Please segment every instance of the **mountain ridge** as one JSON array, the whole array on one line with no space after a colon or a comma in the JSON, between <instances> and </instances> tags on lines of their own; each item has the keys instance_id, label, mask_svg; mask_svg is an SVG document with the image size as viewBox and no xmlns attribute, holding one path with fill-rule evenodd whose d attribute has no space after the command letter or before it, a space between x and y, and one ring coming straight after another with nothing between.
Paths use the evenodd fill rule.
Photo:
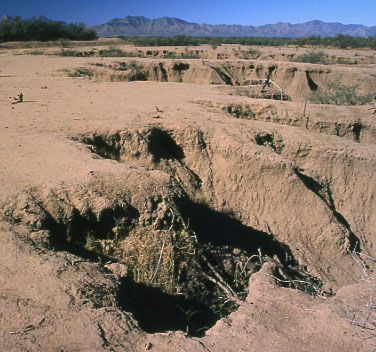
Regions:
<instances>
[{"instance_id":1,"label":"mountain ridge","mask_svg":"<svg viewBox=\"0 0 376 352\"><path fill-rule=\"evenodd\" d=\"M298 24L293 24L286 22L278 22L274 24L267 24L259 26L231 24L233 25L219 24L213 25L204 23L200 24L186 21L178 18L168 17L163 17L155 19L150 19L143 16L127 16L123 18L115 18L104 23L88 27L95 30L99 36L148 36L165 36L176 35L199 36L243 36L266 37L289 37L310 36L314 35L319 36L333 36L339 34L344 34L361 37L376 36L376 26L369 27L357 24L344 24L336 22L325 22L318 20L313 20Z\"/></svg>"}]
</instances>

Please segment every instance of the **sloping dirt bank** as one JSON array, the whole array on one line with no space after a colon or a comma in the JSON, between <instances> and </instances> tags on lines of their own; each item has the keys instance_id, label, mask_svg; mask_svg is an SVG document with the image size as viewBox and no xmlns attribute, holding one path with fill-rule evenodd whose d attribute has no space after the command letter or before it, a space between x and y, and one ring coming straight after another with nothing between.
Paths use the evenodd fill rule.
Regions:
<instances>
[{"instance_id":1,"label":"sloping dirt bank","mask_svg":"<svg viewBox=\"0 0 376 352\"><path fill-rule=\"evenodd\" d=\"M264 124L253 125L242 123L241 129L209 131L197 128L167 129L157 125L143 129L87 133L77 136L77 140L89 146L93 155L127 165L121 176L94 172L92 181L86 184L61 186L48 190L33 188L6 202L2 209L5 219L11 223L26 226L36 247L46 250L67 251L88 261L101 263L120 280L105 296L117 308L133 313L142 329L152 333L170 330L182 330L192 336L200 336L220 318L241 307L249 294L247 281L268 262L274 282L298 289L308 295L321 296L336 293L339 288L357 282L361 273L349 252L360 251L372 256L374 248L372 229L374 222L372 193L365 204L369 191L358 190L356 184L341 177L350 171L337 168L346 160L351 159L351 173L358 182L365 176L363 163L372 164L376 157L368 152L368 159L357 159L354 153L361 146L348 141L346 153L338 153L338 146L325 137L316 145L318 138L309 141L309 134L298 137L286 127L275 130ZM88 296L94 307L108 307L109 303L102 300L101 285L96 284L77 291ZM318 162L323 148L329 156L320 160L321 167L318 171L310 161ZM154 319L164 310L164 319ZM364 207L361 216L355 208Z\"/></svg>"},{"instance_id":2,"label":"sloping dirt bank","mask_svg":"<svg viewBox=\"0 0 376 352\"><path fill-rule=\"evenodd\" d=\"M269 104L265 102L253 103L251 104L239 101L238 103L219 104L215 102L199 102L202 104L211 107L216 107L236 118L243 119L263 121L292 126L296 126L307 130L325 134L343 137L359 143L376 144L376 121L371 112L357 112L355 107L353 114L349 115L348 112L345 113L339 108L327 105L324 108L328 113L323 113L323 107L319 105L309 104L306 103L298 109L286 104Z\"/></svg>"},{"instance_id":3,"label":"sloping dirt bank","mask_svg":"<svg viewBox=\"0 0 376 352\"><path fill-rule=\"evenodd\" d=\"M374 206L372 197L367 196L357 189L357 184L363 176L365 181L371 176L364 172L368 168L373 169L375 156L370 147L364 146L364 153L369 155L370 159L357 158L356 154L359 149L351 150L353 143L349 142L345 153L340 145L323 138L320 146L315 146L315 142L309 138L309 134L292 137L287 128L277 130L266 128L261 124L256 128L242 124L241 132L235 128L230 131L219 129L212 131L192 129L165 130L157 128L128 131L102 135L90 134L84 136L83 141L91 146L92 151L111 158L105 151L113 150L119 161L160 169L174 176L184 188L193 200L197 199L217 211L228 212L243 224L270 234L290 246L294 254L302 264L310 266L315 262L320 266L315 268L315 275L320 272L333 278L331 272L337 264L339 270L345 270L346 266L339 257L346 257L346 246L353 248L356 244L368 251L372 250L372 227L375 220L371 210ZM362 216L367 216L369 226L364 224L361 231L352 232L359 220L348 221L356 215L355 208L365 205L364 199L369 199ZM337 280L349 279L349 274L339 273ZM337 248L338 259L333 257L334 252L329 249L332 245ZM314 166L316 158L320 158L320 170ZM317 215L307 217L307 212L318 211ZM355 168L350 171L354 178L345 176L349 171L348 167ZM246 192L252 194L250 198L240 196ZM312 260L321 256L325 256L325 260ZM294 208L293 222L289 211ZM329 263L325 269L320 267L325 262ZM153 156L155 149L162 155ZM352 159L350 165L345 163L348 158ZM318 230L317 236L312 234ZM316 252L313 248L320 249Z\"/></svg>"},{"instance_id":4,"label":"sloping dirt bank","mask_svg":"<svg viewBox=\"0 0 376 352\"><path fill-rule=\"evenodd\" d=\"M76 67L76 59L25 57L1 54L0 138L1 182L0 195L1 229L0 263L1 301L1 348L5 350L161 351L310 350L357 351L372 350L374 321L373 288L374 227L375 188L373 175L375 168L375 147L359 134L359 140L316 132L309 128L234 117L218 108L235 103L273 105L279 112L303 111L304 104L253 100L246 97L230 96L220 88L207 85L151 82L100 82L85 79L51 76L64 67ZM338 121L359 116L362 122L371 119L367 107L321 107L321 117ZM14 104L14 95L24 93L25 102Z\"/></svg>"},{"instance_id":5,"label":"sloping dirt bank","mask_svg":"<svg viewBox=\"0 0 376 352\"><path fill-rule=\"evenodd\" d=\"M67 70L65 74L74 77L86 77L93 80L100 81L120 82L139 81L176 82L201 84L239 86L246 87L250 90L249 94L256 97L261 91L266 79L271 78L286 95L285 99L292 99L297 102L306 98L326 82L338 80L343 84L357 86L357 92L364 95L373 94L376 88L372 68L329 67L325 65L248 60L239 61L187 60L164 60L159 62L149 59L125 59L104 63L99 60L88 65ZM275 99L279 99L280 90L273 86L275 93Z\"/></svg>"}]
</instances>

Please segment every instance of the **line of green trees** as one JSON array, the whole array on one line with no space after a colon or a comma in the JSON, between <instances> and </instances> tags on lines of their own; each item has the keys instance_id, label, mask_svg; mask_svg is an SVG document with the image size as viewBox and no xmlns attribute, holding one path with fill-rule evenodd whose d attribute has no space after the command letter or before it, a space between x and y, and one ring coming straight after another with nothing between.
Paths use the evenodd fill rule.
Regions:
<instances>
[{"instance_id":1,"label":"line of green trees","mask_svg":"<svg viewBox=\"0 0 376 352\"><path fill-rule=\"evenodd\" d=\"M207 44L214 46L225 44L253 45L264 46L280 46L293 45L301 47L304 46L331 46L341 48L367 48L376 49L376 37L374 36L366 38L362 37L356 37L348 35L339 34L332 37L309 36L293 38L283 37L194 37L182 35L172 36L167 37L163 36L145 36L125 37L121 36L119 37L126 40L137 46L181 46Z\"/></svg>"},{"instance_id":2,"label":"line of green trees","mask_svg":"<svg viewBox=\"0 0 376 352\"><path fill-rule=\"evenodd\" d=\"M62 22L48 20L50 21L38 20L31 21L27 20L22 20L20 16L17 16L11 19L9 18L0 21L0 42L15 41L48 41L61 39L74 40L92 40L98 37L95 31L86 27L84 23L72 23L66 24Z\"/></svg>"}]
</instances>

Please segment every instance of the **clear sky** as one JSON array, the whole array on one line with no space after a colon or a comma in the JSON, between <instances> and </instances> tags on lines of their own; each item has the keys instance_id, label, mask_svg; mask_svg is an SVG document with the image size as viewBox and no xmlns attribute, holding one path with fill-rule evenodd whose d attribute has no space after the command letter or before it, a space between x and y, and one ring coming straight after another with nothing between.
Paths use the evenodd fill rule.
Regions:
<instances>
[{"instance_id":1,"label":"clear sky","mask_svg":"<svg viewBox=\"0 0 376 352\"><path fill-rule=\"evenodd\" d=\"M376 0L228 0L104 0L0 0L0 16L7 14L11 16L19 15L25 18L35 15L43 15L54 20L62 20L68 22L83 22L88 25L103 23L115 17L122 18L128 15L143 16L153 19L165 16L176 17L191 22L213 24L226 24L259 25L280 22L300 23L315 19L327 22L340 22L346 24L361 24L369 26L376 26Z\"/></svg>"}]
</instances>

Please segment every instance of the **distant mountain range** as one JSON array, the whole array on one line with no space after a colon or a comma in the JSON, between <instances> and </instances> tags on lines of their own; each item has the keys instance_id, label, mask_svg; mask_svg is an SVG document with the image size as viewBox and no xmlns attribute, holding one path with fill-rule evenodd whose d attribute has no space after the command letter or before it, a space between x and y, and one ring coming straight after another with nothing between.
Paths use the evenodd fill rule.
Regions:
<instances>
[{"instance_id":1,"label":"distant mountain range","mask_svg":"<svg viewBox=\"0 0 376 352\"><path fill-rule=\"evenodd\" d=\"M299 24L293 24L281 22L259 26L229 25L221 24L217 25L199 24L185 21L178 18L164 17L152 20L142 16L127 16L123 18L115 18L103 24L100 24L89 27L95 30L99 36L107 37L124 36L171 36L176 35L199 36L221 36L225 37L234 36L243 37L247 36L252 37L286 37L317 36L326 37L341 34L362 37L376 36L376 26L369 27L363 25L353 24L345 25L340 23L332 22L328 23L317 20L307 22ZM41 21L47 21L51 20L42 15L30 17L26 20L31 21L38 20ZM4 15L0 20L12 20L12 16ZM58 21L64 24L66 22Z\"/></svg>"},{"instance_id":2,"label":"distant mountain range","mask_svg":"<svg viewBox=\"0 0 376 352\"><path fill-rule=\"evenodd\" d=\"M222 24L218 25L200 24L188 22L177 18L164 17L152 20L142 16L128 16L124 18L115 18L103 24L94 25L90 27L96 31L99 36L105 36L109 37L116 36L167 36L176 35L199 36L226 36L279 37L319 36L324 37L339 34L345 34L363 37L376 36L376 26L370 27L353 24L346 25L339 23L326 23L318 20L306 22L301 24L293 24L281 22L259 26L228 25Z\"/></svg>"}]
</instances>

